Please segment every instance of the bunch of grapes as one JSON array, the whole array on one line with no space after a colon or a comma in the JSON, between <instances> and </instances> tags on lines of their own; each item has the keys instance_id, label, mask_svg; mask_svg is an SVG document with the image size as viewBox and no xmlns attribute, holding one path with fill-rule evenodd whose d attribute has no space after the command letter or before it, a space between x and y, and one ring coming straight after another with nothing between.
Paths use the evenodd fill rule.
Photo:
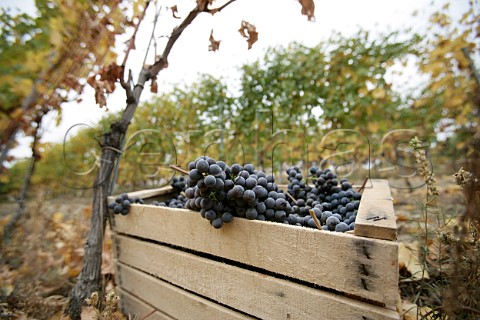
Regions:
<instances>
[{"instance_id":1,"label":"bunch of grapes","mask_svg":"<svg viewBox=\"0 0 480 320\"><path fill-rule=\"evenodd\" d=\"M267 175L262 171L255 170L253 164L246 164L242 166L238 164L233 164L230 169L230 178L233 182L232 188L227 191L227 202L235 208L235 212L237 216L253 220L284 222L288 214L292 212L292 208L286 199L286 195L278 188L272 175Z\"/></svg>"},{"instance_id":2,"label":"bunch of grapes","mask_svg":"<svg viewBox=\"0 0 480 320\"><path fill-rule=\"evenodd\" d=\"M221 228L223 224L231 222L235 216L254 220L271 221L306 227L317 228L316 219L324 230L343 232L354 229L356 216L360 204L361 194L353 190L352 186L345 178L338 180L336 174L329 169L322 170L315 166L309 168L309 176L305 178L298 167L287 168L288 181L287 194L276 185L274 177L254 168L252 164L241 165L236 163L230 166L223 162L209 157L203 156L188 164L188 178L181 177L172 179L172 187L180 194L176 197L162 202L153 201L153 205L164 206L174 208L184 208L199 211L202 217L208 220L214 228ZM108 206L116 213L127 214L131 203L143 203L143 199L135 198L129 198L127 194L123 194L118 197Z\"/></svg>"},{"instance_id":3,"label":"bunch of grapes","mask_svg":"<svg viewBox=\"0 0 480 320\"><path fill-rule=\"evenodd\" d=\"M233 221L233 213L234 209L226 205L225 202L227 192L225 190L229 184L227 181L227 165L222 161L217 161L208 157L200 157L188 164L189 173L186 181L187 187L185 193L187 200L185 206L186 209L200 211L202 217L210 221L211 225L216 228L222 227L223 223L227 223Z\"/></svg>"},{"instance_id":4,"label":"bunch of grapes","mask_svg":"<svg viewBox=\"0 0 480 320\"><path fill-rule=\"evenodd\" d=\"M313 189L308 185L306 181L303 181L303 176L299 168L296 166L287 169L286 171L288 176L289 183L287 189L290 194L298 201L300 199L307 200L307 194Z\"/></svg>"},{"instance_id":5,"label":"bunch of grapes","mask_svg":"<svg viewBox=\"0 0 480 320\"><path fill-rule=\"evenodd\" d=\"M124 193L119 196L116 197L114 202L111 202L108 206L109 209L113 210L114 213L117 214L127 215L129 211L131 204L135 203L144 204L144 202L141 198L135 197L129 197L127 193Z\"/></svg>"},{"instance_id":6,"label":"bunch of grapes","mask_svg":"<svg viewBox=\"0 0 480 320\"><path fill-rule=\"evenodd\" d=\"M176 197L162 201L154 201L150 204L157 206L167 207L174 208L185 208L185 205L187 201L187 199L184 193L186 189L186 183L187 183L186 179L182 176L178 177L174 177L171 182L171 187L179 193Z\"/></svg>"},{"instance_id":7,"label":"bunch of grapes","mask_svg":"<svg viewBox=\"0 0 480 320\"><path fill-rule=\"evenodd\" d=\"M182 176L178 177L174 177L172 180L171 185L173 188L175 190L180 193L185 191L186 189L186 179Z\"/></svg>"},{"instance_id":8,"label":"bunch of grapes","mask_svg":"<svg viewBox=\"0 0 480 320\"><path fill-rule=\"evenodd\" d=\"M354 229L356 216L360 202L361 194L352 189L352 185L344 178L338 181L336 174L329 169L322 170L315 166L309 169L309 179L313 182L313 187L308 186L307 181L303 181L303 177L298 167L294 167L287 169L290 183L287 188L296 200L291 200L294 213L288 217L288 222L291 224L315 228L317 227L312 216L314 214L324 230L343 232Z\"/></svg>"},{"instance_id":9,"label":"bunch of grapes","mask_svg":"<svg viewBox=\"0 0 480 320\"><path fill-rule=\"evenodd\" d=\"M283 192L275 183L274 177L263 172L256 170L252 164L235 164L228 166L224 161L217 161L208 157L200 157L188 165L189 175L187 182L188 187L185 192L188 200L185 208L199 211L204 218L208 219L213 227L220 228L225 223L231 222L234 216L242 217L252 220L256 220L284 222L292 209Z\"/></svg>"},{"instance_id":10,"label":"bunch of grapes","mask_svg":"<svg viewBox=\"0 0 480 320\"><path fill-rule=\"evenodd\" d=\"M164 201L152 201L151 205L158 206L174 208L178 208L180 209L185 208L185 205L187 201L187 199L184 194L179 194L174 198L168 199Z\"/></svg>"}]
</instances>

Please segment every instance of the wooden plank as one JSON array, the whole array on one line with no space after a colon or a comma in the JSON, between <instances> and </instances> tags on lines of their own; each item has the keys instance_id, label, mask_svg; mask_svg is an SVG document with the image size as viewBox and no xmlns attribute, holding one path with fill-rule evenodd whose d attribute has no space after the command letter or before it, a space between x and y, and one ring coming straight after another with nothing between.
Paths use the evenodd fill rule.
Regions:
<instances>
[{"instance_id":1,"label":"wooden plank","mask_svg":"<svg viewBox=\"0 0 480 320\"><path fill-rule=\"evenodd\" d=\"M331 232L276 223L250 220L239 218L219 229L212 228L207 220L201 218L200 213L188 210L142 205L132 205L129 215L116 217L115 231L121 233L153 240L214 255L308 282L381 303L394 310L398 286L398 246L396 242L358 237L354 235Z\"/></svg>"},{"instance_id":2,"label":"wooden plank","mask_svg":"<svg viewBox=\"0 0 480 320\"><path fill-rule=\"evenodd\" d=\"M199 320L224 319L226 320L231 319L237 320L244 319L252 319L252 318L196 295L142 272L117 262L116 266L121 278L120 287L131 293L150 305L171 317L180 320L184 319L188 320L193 319Z\"/></svg>"},{"instance_id":3,"label":"wooden plank","mask_svg":"<svg viewBox=\"0 0 480 320\"><path fill-rule=\"evenodd\" d=\"M355 235L359 236L368 237L379 239L392 240L396 240L397 234L397 228L396 219L392 199L393 201L387 180L373 179L371 181L372 188L368 188L368 183L363 193L355 223Z\"/></svg>"},{"instance_id":4,"label":"wooden plank","mask_svg":"<svg viewBox=\"0 0 480 320\"><path fill-rule=\"evenodd\" d=\"M366 184L364 189L362 193L365 198L371 200L393 200L390 190L390 186L389 185L388 180L382 179L369 179Z\"/></svg>"},{"instance_id":5,"label":"wooden plank","mask_svg":"<svg viewBox=\"0 0 480 320\"><path fill-rule=\"evenodd\" d=\"M165 246L123 236L116 236L115 240L119 246L118 258L121 263L130 265L162 279L170 283L261 319L365 319L399 319L398 313L393 311L338 295L256 272L201 257ZM336 276L333 271L331 276Z\"/></svg>"},{"instance_id":6,"label":"wooden plank","mask_svg":"<svg viewBox=\"0 0 480 320\"><path fill-rule=\"evenodd\" d=\"M143 319L147 316L149 316L145 319L152 320L175 320L175 319L157 310L143 301L133 295L127 291L120 289L117 286L116 292L120 297L120 307L122 311L125 315L130 316L134 319Z\"/></svg>"},{"instance_id":7,"label":"wooden plank","mask_svg":"<svg viewBox=\"0 0 480 320\"><path fill-rule=\"evenodd\" d=\"M173 192L173 188L170 186L165 186L165 187L154 189L148 189L131 192L127 193L130 197L138 197L144 199L151 198L159 196L166 195ZM115 200L115 199L118 195L114 196L112 196L108 197L108 201L109 203Z\"/></svg>"}]
</instances>

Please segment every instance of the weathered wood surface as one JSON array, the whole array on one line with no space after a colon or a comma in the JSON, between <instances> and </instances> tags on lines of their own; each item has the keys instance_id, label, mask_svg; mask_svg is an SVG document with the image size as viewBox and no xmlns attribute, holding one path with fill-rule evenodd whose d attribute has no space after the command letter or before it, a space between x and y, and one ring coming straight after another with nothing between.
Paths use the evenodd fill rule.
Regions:
<instances>
[{"instance_id":1,"label":"weathered wood surface","mask_svg":"<svg viewBox=\"0 0 480 320\"><path fill-rule=\"evenodd\" d=\"M176 320L171 317L151 306L146 303L128 292L117 287L116 292L120 298L120 302L119 300L121 310L128 316L129 316L133 319L164 320Z\"/></svg>"},{"instance_id":2,"label":"weathered wood surface","mask_svg":"<svg viewBox=\"0 0 480 320\"><path fill-rule=\"evenodd\" d=\"M380 319L399 319L398 313L393 311L345 297L338 294L326 292L289 281L201 257L165 246L118 235L115 240L119 247L117 256L122 278L125 272L124 265L129 265L153 275L175 285L261 319ZM336 272L332 271L330 277L337 276Z\"/></svg>"},{"instance_id":3,"label":"weathered wood surface","mask_svg":"<svg viewBox=\"0 0 480 320\"><path fill-rule=\"evenodd\" d=\"M127 193L131 197L138 197L143 199L152 198L159 196L167 195L175 191L173 189L171 186L167 186L161 188L151 189L141 190ZM111 196L107 199L109 203L114 201L116 197L117 196Z\"/></svg>"},{"instance_id":4,"label":"weathered wood surface","mask_svg":"<svg viewBox=\"0 0 480 320\"><path fill-rule=\"evenodd\" d=\"M367 183L363 193L356 219L354 234L358 236L389 240L396 240L397 234L397 230L396 217L394 211L391 193L387 180L375 179L371 179Z\"/></svg>"},{"instance_id":5,"label":"weathered wood surface","mask_svg":"<svg viewBox=\"0 0 480 320\"><path fill-rule=\"evenodd\" d=\"M145 205L132 205L129 215L116 217L115 232L148 239L197 251L228 259L276 273L381 303L394 310L398 286L398 246L396 242L366 238L348 234L344 234L269 222L247 220L239 218L217 230L211 227L208 221L202 218L198 212Z\"/></svg>"},{"instance_id":6,"label":"weathered wood surface","mask_svg":"<svg viewBox=\"0 0 480 320\"><path fill-rule=\"evenodd\" d=\"M125 265L116 263L117 271L120 275L120 286L124 289L163 313L175 319L196 320L209 320L216 319L229 320L252 319L252 318L184 290L152 276Z\"/></svg>"}]
</instances>

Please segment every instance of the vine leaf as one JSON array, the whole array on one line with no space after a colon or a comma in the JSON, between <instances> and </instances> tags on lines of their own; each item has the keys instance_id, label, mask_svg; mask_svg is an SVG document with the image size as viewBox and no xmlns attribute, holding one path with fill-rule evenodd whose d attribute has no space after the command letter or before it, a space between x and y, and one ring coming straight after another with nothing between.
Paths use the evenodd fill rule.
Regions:
<instances>
[{"instance_id":1,"label":"vine leaf","mask_svg":"<svg viewBox=\"0 0 480 320\"><path fill-rule=\"evenodd\" d=\"M300 3L302 7L301 12L302 15L306 15L308 19L308 21L315 21L314 13L315 9L315 5L313 0L298 0Z\"/></svg>"},{"instance_id":2,"label":"vine leaf","mask_svg":"<svg viewBox=\"0 0 480 320\"><path fill-rule=\"evenodd\" d=\"M151 86L151 90L149 90L153 93L158 93L158 85L156 77L152 79Z\"/></svg>"},{"instance_id":3,"label":"vine leaf","mask_svg":"<svg viewBox=\"0 0 480 320\"><path fill-rule=\"evenodd\" d=\"M251 49L253 44L258 40L258 33L255 26L246 21L242 20L240 29L239 30L240 34L245 38L247 38L248 48L249 49Z\"/></svg>"},{"instance_id":4,"label":"vine leaf","mask_svg":"<svg viewBox=\"0 0 480 320\"><path fill-rule=\"evenodd\" d=\"M175 5L171 7L170 8L172 12L173 18L178 19L179 19L182 18L177 15L178 14L178 10L177 5Z\"/></svg>"},{"instance_id":5,"label":"vine leaf","mask_svg":"<svg viewBox=\"0 0 480 320\"><path fill-rule=\"evenodd\" d=\"M88 78L87 82L95 91L95 99L97 103L100 107L106 106L106 94L112 93L115 89L115 83L122 77L123 71L122 67L115 63L111 63L111 64L107 66L102 68L98 73ZM100 78L98 80L97 74Z\"/></svg>"},{"instance_id":6,"label":"vine leaf","mask_svg":"<svg viewBox=\"0 0 480 320\"><path fill-rule=\"evenodd\" d=\"M215 51L219 50L220 40L215 40L213 36L213 30L212 28L211 33L209 38L210 44L208 48L209 51Z\"/></svg>"}]
</instances>

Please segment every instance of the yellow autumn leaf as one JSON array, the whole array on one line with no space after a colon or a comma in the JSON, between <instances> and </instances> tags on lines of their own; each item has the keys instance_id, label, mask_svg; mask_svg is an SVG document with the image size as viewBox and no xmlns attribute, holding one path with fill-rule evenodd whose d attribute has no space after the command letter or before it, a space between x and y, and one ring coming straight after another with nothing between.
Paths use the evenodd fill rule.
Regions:
<instances>
[{"instance_id":1,"label":"yellow autumn leaf","mask_svg":"<svg viewBox=\"0 0 480 320\"><path fill-rule=\"evenodd\" d=\"M16 120L18 120L23 116L24 112L22 109L18 108L14 110L10 115L11 119Z\"/></svg>"},{"instance_id":2,"label":"yellow autumn leaf","mask_svg":"<svg viewBox=\"0 0 480 320\"><path fill-rule=\"evenodd\" d=\"M380 126L378 122L369 122L367 126L370 133L374 133L378 132Z\"/></svg>"},{"instance_id":3,"label":"yellow autumn leaf","mask_svg":"<svg viewBox=\"0 0 480 320\"><path fill-rule=\"evenodd\" d=\"M420 108L426 105L427 103L428 102L424 99L418 99L420 100L416 100L413 104L414 108Z\"/></svg>"},{"instance_id":4,"label":"yellow autumn leaf","mask_svg":"<svg viewBox=\"0 0 480 320\"><path fill-rule=\"evenodd\" d=\"M368 89L364 87L358 90L358 94L364 96L368 95Z\"/></svg>"},{"instance_id":5,"label":"yellow autumn leaf","mask_svg":"<svg viewBox=\"0 0 480 320\"><path fill-rule=\"evenodd\" d=\"M367 107L366 108L366 112L368 116L372 116L373 114L373 107L369 106Z\"/></svg>"},{"instance_id":6,"label":"yellow autumn leaf","mask_svg":"<svg viewBox=\"0 0 480 320\"><path fill-rule=\"evenodd\" d=\"M46 64L49 52L49 51L44 50L44 51L35 50L37 51L27 51L25 58L24 68L29 72L34 73L39 73L43 70L42 69L47 67L48 69L49 64Z\"/></svg>"},{"instance_id":7,"label":"yellow autumn leaf","mask_svg":"<svg viewBox=\"0 0 480 320\"><path fill-rule=\"evenodd\" d=\"M463 104L464 101L462 97L458 96L453 96L448 100L446 101L445 106L448 108L452 109L458 107Z\"/></svg>"},{"instance_id":8,"label":"yellow autumn leaf","mask_svg":"<svg viewBox=\"0 0 480 320\"><path fill-rule=\"evenodd\" d=\"M435 92L436 91L437 91L444 86L444 78L440 79L440 81L437 81L433 83L430 87L430 90Z\"/></svg>"},{"instance_id":9,"label":"yellow autumn leaf","mask_svg":"<svg viewBox=\"0 0 480 320\"><path fill-rule=\"evenodd\" d=\"M439 61L433 63L425 65L422 68L424 72L428 72L430 73L435 77L440 74L444 71L444 66L443 62Z\"/></svg>"},{"instance_id":10,"label":"yellow autumn leaf","mask_svg":"<svg viewBox=\"0 0 480 320\"><path fill-rule=\"evenodd\" d=\"M58 49L62 47L63 43L63 37L62 32L64 29L62 19L58 18L52 18L50 21L50 26L51 30L50 37L50 42L52 45Z\"/></svg>"},{"instance_id":11,"label":"yellow autumn leaf","mask_svg":"<svg viewBox=\"0 0 480 320\"><path fill-rule=\"evenodd\" d=\"M386 90L382 88L375 88L371 93L372 97L375 99L384 99L386 96Z\"/></svg>"},{"instance_id":12,"label":"yellow autumn leaf","mask_svg":"<svg viewBox=\"0 0 480 320\"><path fill-rule=\"evenodd\" d=\"M32 89L33 83L34 82L30 79L19 79L15 81L16 83L14 87L13 85L12 91L16 94L22 96L26 96L30 94Z\"/></svg>"},{"instance_id":13,"label":"yellow autumn leaf","mask_svg":"<svg viewBox=\"0 0 480 320\"><path fill-rule=\"evenodd\" d=\"M52 215L52 221L55 223L61 223L63 221L64 215L63 213L57 212Z\"/></svg>"},{"instance_id":14,"label":"yellow autumn leaf","mask_svg":"<svg viewBox=\"0 0 480 320\"><path fill-rule=\"evenodd\" d=\"M454 57L457 61L460 69L464 69L468 68L470 64L468 60L465 56L463 52L459 50L454 53Z\"/></svg>"},{"instance_id":15,"label":"yellow autumn leaf","mask_svg":"<svg viewBox=\"0 0 480 320\"><path fill-rule=\"evenodd\" d=\"M41 82L37 84L37 91L41 93L46 94L48 93L48 89L49 89L47 84L45 82Z\"/></svg>"},{"instance_id":16,"label":"yellow autumn leaf","mask_svg":"<svg viewBox=\"0 0 480 320\"><path fill-rule=\"evenodd\" d=\"M447 40L442 41L430 54L433 60L434 59L439 58L450 52L451 52L452 46L450 40L447 39Z\"/></svg>"}]
</instances>

